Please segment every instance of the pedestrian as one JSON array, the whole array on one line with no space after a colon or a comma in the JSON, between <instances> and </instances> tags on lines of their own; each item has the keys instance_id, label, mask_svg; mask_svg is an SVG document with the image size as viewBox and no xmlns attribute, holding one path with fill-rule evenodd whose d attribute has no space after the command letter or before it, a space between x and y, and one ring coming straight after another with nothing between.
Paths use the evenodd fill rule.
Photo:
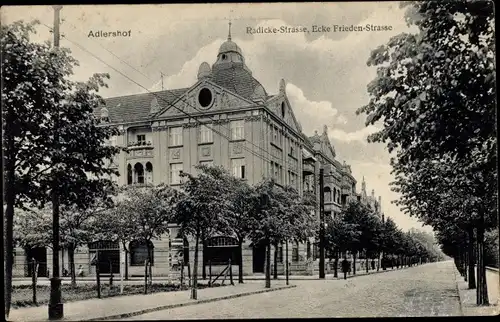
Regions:
<instances>
[{"instance_id":1,"label":"pedestrian","mask_svg":"<svg viewBox=\"0 0 500 322\"><path fill-rule=\"evenodd\" d=\"M347 273L350 269L350 264L345 257L342 262L342 271L344 275L344 279L348 278L347 277Z\"/></svg>"},{"instance_id":2,"label":"pedestrian","mask_svg":"<svg viewBox=\"0 0 500 322\"><path fill-rule=\"evenodd\" d=\"M81 263L78 268L78 275L79 277L83 277L84 275L83 265L82 267Z\"/></svg>"},{"instance_id":3,"label":"pedestrian","mask_svg":"<svg viewBox=\"0 0 500 322\"><path fill-rule=\"evenodd\" d=\"M63 277L67 277L69 274L68 270L65 268L63 268Z\"/></svg>"},{"instance_id":4,"label":"pedestrian","mask_svg":"<svg viewBox=\"0 0 500 322\"><path fill-rule=\"evenodd\" d=\"M372 258L371 265L372 270L376 269L375 268L375 260L373 259Z\"/></svg>"}]
</instances>

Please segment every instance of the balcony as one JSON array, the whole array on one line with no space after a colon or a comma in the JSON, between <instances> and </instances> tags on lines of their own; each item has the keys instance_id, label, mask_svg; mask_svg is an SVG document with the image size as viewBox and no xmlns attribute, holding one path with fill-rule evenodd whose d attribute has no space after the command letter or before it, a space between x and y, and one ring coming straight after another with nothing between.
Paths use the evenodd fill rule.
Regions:
<instances>
[{"instance_id":1,"label":"balcony","mask_svg":"<svg viewBox=\"0 0 500 322\"><path fill-rule=\"evenodd\" d=\"M315 173L314 168L314 166L310 163L304 163L303 166L303 174L306 175L313 175Z\"/></svg>"},{"instance_id":2,"label":"balcony","mask_svg":"<svg viewBox=\"0 0 500 322\"><path fill-rule=\"evenodd\" d=\"M341 190L341 194L344 195L349 195L353 194L352 189L351 187L347 188L348 187L342 187Z\"/></svg>"},{"instance_id":3,"label":"balcony","mask_svg":"<svg viewBox=\"0 0 500 322\"><path fill-rule=\"evenodd\" d=\"M139 141L141 142L129 142L127 145L128 154L127 158L148 157L152 157L153 155L153 150L154 148L151 142Z\"/></svg>"}]
</instances>

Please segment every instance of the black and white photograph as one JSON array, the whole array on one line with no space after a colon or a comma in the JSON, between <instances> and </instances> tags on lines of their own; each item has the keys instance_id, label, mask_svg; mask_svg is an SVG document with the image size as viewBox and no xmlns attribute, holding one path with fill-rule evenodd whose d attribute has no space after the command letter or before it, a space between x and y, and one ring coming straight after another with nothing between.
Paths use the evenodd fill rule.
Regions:
<instances>
[{"instance_id":1,"label":"black and white photograph","mask_svg":"<svg viewBox=\"0 0 500 322\"><path fill-rule=\"evenodd\" d=\"M499 314L499 245L495 17L493 0L450 0L446 1L411 1L246 3L5 5L0 8L3 195L3 226L4 304L6 321L185 320L303 318L367 318L461 316L495 316Z\"/></svg>"}]
</instances>

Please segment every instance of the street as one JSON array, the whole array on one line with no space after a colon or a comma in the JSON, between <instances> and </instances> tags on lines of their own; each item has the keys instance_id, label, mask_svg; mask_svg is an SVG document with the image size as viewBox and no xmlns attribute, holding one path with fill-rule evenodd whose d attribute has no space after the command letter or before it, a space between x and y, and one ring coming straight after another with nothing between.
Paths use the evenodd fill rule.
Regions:
<instances>
[{"instance_id":1,"label":"street","mask_svg":"<svg viewBox=\"0 0 500 322\"><path fill-rule=\"evenodd\" d=\"M452 261L447 261L422 265L401 270L396 270L344 280L327 280L291 281L298 287L290 289L227 300L160 311L132 317L130 320L191 319L263 318L358 317L397 317L420 316L440 316L461 315L460 306Z\"/></svg>"}]
</instances>

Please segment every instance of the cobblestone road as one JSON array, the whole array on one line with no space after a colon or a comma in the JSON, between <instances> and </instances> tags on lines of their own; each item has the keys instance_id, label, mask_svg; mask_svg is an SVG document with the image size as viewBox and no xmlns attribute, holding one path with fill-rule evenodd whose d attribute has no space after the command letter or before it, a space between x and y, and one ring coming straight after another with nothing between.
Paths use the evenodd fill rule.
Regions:
<instances>
[{"instance_id":1,"label":"cobblestone road","mask_svg":"<svg viewBox=\"0 0 500 322\"><path fill-rule=\"evenodd\" d=\"M330 280L292 281L296 288L203 304L155 312L130 318L131 320L180 319L210 319L243 318L344 317L394 317L417 316L440 316L461 315L454 270L452 262L440 262L399 270L390 271L383 273L358 277L346 280Z\"/></svg>"}]
</instances>

